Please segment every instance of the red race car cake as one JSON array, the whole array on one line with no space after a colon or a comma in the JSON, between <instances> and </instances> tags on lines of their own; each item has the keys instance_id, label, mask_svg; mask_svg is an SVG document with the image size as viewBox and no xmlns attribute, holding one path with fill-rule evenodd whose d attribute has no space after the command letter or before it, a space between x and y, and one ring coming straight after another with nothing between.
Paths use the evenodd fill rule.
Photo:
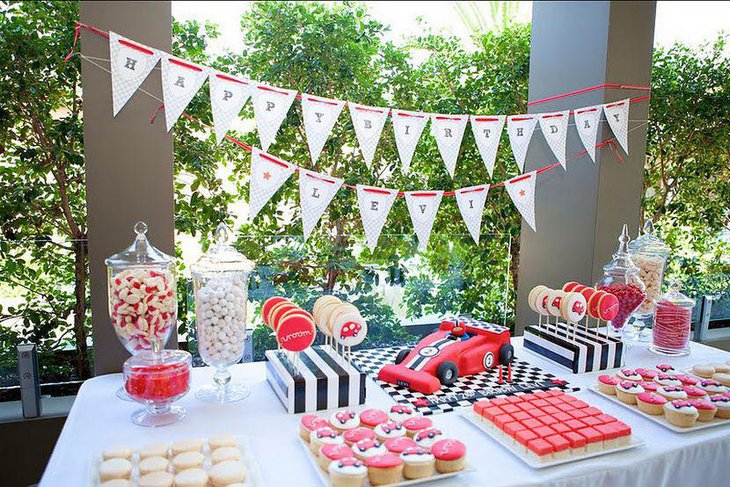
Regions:
<instances>
[{"instance_id":1,"label":"red race car cake","mask_svg":"<svg viewBox=\"0 0 730 487\"><path fill-rule=\"evenodd\" d=\"M507 365L512 362L514 351L510 341L509 329L501 326L472 320L462 321L444 320L437 331L423 338L413 350L406 349L399 351L394 364L385 365L379 372L378 379L390 383L402 386L424 394L431 394L439 390L442 385L451 385L461 376L475 374L502 365Z\"/></svg>"}]
</instances>

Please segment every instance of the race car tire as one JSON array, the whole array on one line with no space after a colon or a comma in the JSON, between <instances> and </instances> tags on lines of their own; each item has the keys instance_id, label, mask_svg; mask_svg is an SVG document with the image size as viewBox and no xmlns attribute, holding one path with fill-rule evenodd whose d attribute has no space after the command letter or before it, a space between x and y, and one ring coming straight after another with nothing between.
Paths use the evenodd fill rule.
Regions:
<instances>
[{"instance_id":1,"label":"race car tire","mask_svg":"<svg viewBox=\"0 0 730 487\"><path fill-rule=\"evenodd\" d=\"M395 359L395 365L399 364L404 361L407 356L410 352L410 350L406 349L402 349L404 350L399 351Z\"/></svg>"},{"instance_id":2,"label":"race car tire","mask_svg":"<svg viewBox=\"0 0 730 487\"><path fill-rule=\"evenodd\" d=\"M503 344L499 350L499 364L503 365L507 365L513 362L514 354L514 347L510 344Z\"/></svg>"},{"instance_id":3,"label":"race car tire","mask_svg":"<svg viewBox=\"0 0 730 487\"><path fill-rule=\"evenodd\" d=\"M442 384L447 386L453 384L458 378L459 373L458 368L454 362L449 361L445 361L439 365L436 372L436 376Z\"/></svg>"}]
</instances>

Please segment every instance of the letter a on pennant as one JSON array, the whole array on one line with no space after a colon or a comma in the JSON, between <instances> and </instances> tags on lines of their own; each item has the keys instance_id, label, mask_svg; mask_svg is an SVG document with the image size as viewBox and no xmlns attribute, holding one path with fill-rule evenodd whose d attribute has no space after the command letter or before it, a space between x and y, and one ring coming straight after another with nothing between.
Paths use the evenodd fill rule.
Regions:
<instances>
[{"instance_id":1,"label":"letter a on pennant","mask_svg":"<svg viewBox=\"0 0 730 487\"><path fill-rule=\"evenodd\" d=\"M504 183L506 189L510 197L524 219L534 231L536 231L535 212L535 207L534 200L537 174L536 170L528 173L514 177Z\"/></svg>"},{"instance_id":2,"label":"letter a on pennant","mask_svg":"<svg viewBox=\"0 0 730 487\"><path fill-rule=\"evenodd\" d=\"M491 178L492 177L498 148L506 117L502 115L490 116L477 116L471 115L470 120L473 134L482 159Z\"/></svg>"},{"instance_id":3,"label":"letter a on pennant","mask_svg":"<svg viewBox=\"0 0 730 487\"><path fill-rule=\"evenodd\" d=\"M169 132L204 82L208 74L208 68L171 56L163 56L162 61L162 82L165 118L167 131Z\"/></svg>"},{"instance_id":4,"label":"letter a on pennant","mask_svg":"<svg viewBox=\"0 0 730 487\"><path fill-rule=\"evenodd\" d=\"M214 127L217 143L221 142L227 133L232 123L238 116L243 106L250 97L250 91L251 83L252 82L217 71L211 73L209 81L211 104Z\"/></svg>"},{"instance_id":5,"label":"letter a on pennant","mask_svg":"<svg viewBox=\"0 0 730 487\"><path fill-rule=\"evenodd\" d=\"M513 154L518 167L522 173L524 169L524 164L527 152L532 135L537 122L537 116L533 115L517 115L507 117L507 129Z\"/></svg>"},{"instance_id":6,"label":"letter a on pennant","mask_svg":"<svg viewBox=\"0 0 730 487\"><path fill-rule=\"evenodd\" d=\"M423 251L427 248L435 218L443 195L443 191L417 191L415 192L406 192L405 195L407 205L419 243L418 249Z\"/></svg>"},{"instance_id":7,"label":"letter a on pennant","mask_svg":"<svg viewBox=\"0 0 730 487\"><path fill-rule=\"evenodd\" d=\"M602 110L602 105L581 108L574 110L574 118L577 130L581 140L591 160L595 163L595 158L597 135L598 127Z\"/></svg>"},{"instance_id":8,"label":"letter a on pennant","mask_svg":"<svg viewBox=\"0 0 730 487\"><path fill-rule=\"evenodd\" d=\"M110 31L109 36L112 88L113 116L116 116L141 85L155 66L160 58L160 52L154 49L132 41L115 33Z\"/></svg>"},{"instance_id":9,"label":"letter a on pennant","mask_svg":"<svg viewBox=\"0 0 730 487\"><path fill-rule=\"evenodd\" d=\"M251 88L251 97L254 108L254 116L261 144L263 149L267 150L274 141L277 134L297 94L297 90L290 90L258 84Z\"/></svg>"},{"instance_id":10,"label":"letter a on pennant","mask_svg":"<svg viewBox=\"0 0 730 487\"><path fill-rule=\"evenodd\" d=\"M249 206L249 221L252 221L258 213L289 178L294 173L296 166L281 160L254 147L252 151L250 183Z\"/></svg>"},{"instance_id":11,"label":"letter a on pennant","mask_svg":"<svg viewBox=\"0 0 730 487\"><path fill-rule=\"evenodd\" d=\"M360 185L356 186L358 200L358 204L366 238L367 245L371 252L376 248L382 229L398 193L398 190Z\"/></svg>"},{"instance_id":12,"label":"letter a on pennant","mask_svg":"<svg viewBox=\"0 0 730 487\"><path fill-rule=\"evenodd\" d=\"M479 244L480 231L483 213L483 211L490 185L486 184L459 189L454 191L460 212L471 235L475 243Z\"/></svg>"},{"instance_id":13,"label":"letter a on pennant","mask_svg":"<svg viewBox=\"0 0 730 487\"><path fill-rule=\"evenodd\" d=\"M369 169L372 164L377 146L389 111L387 108L372 107L360 105L348 102L349 109L353 125L359 144L362 155Z\"/></svg>"},{"instance_id":14,"label":"letter a on pennant","mask_svg":"<svg viewBox=\"0 0 730 487\"><path fill-rule=\"evenodd\" d=\"M559 112L540 114L539 119L541 130L552 151L563 168L567 170L566 159L566 148L567 132L570 110Z\"/></svg>"},{"instance_id":15,"label":"letter a on pennant","mask_svg":"<svg viewBox=\"0 0 730 487\"><path fill-rule=\"evenodd\" d=\"M312 163L316 164L319 156L344 106L344 101L311 96L312 95L302 94L302 104L303 122Z\"/></svg>"},{"instance_id":16,"label":"letter a on pennant","mask_svg":"<svg viewBox=\"0 0 730 487\"><path fill-rule=\"evenodd\" d=\"M342 185L345 180L299 168L300 203L302 215L303 230L304 240L308 238L333 198Z\"/></svg>"},{"instance_id":17,"label":"letter a on pennant","mask_svg":"<svg viewBox=\"0 0 730 487\"><path fill-rule=\"evenodd\" d=\"M624 99L624 100L617 102L605 104L603 106L604 112L610 127L619 143L626 153L628 155L628 127L630 104L630 99Z\"/></svg>"},{"instance_id":18,"label":"letter a on pennant","mask_svg":"<svg viewBox=\"0 0 730 487\"><path fill-rule=\"evenodd\" d=\"M450 176L453 177L465 128L469 117L465 115L458 116L433 114L431 118L431 133L436 140L439 151Z\"/></svg>"},{"instance_id":19,"label":"letter a on pennant","mask_svg":"<svg viewBox=\"0 0 730 487\"><path fill-rule=\"evenodd\" d=\"M427 114L418 112L412 112L400 110L392 110L391 116L392 118L396 144L401 162L402 174L408 174L413 155L421 135L429 118Z\"/></svg>"}]
</instances>

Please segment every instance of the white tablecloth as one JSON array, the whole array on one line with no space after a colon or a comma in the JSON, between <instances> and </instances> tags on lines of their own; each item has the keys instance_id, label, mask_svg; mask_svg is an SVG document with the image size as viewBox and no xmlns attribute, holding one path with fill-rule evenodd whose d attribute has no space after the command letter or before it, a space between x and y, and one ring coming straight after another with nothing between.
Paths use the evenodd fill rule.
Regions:
<instances>
[{"instance_id":1,"label":"white tablecloth","mask_svg":"<svg viewBox=\"0 0 730 487\"><path fill-rule=\"evenodd\" d=\"M271 487L320 485L299 441L297 432L299 415L288 415L266 382L264 363L236 365L232 370L234 380L248 383L253 391L251 396L242 402L226 405L212 405L200 402L190 393L178 403L187 409L188 416L180 423L157 429L142 428L131 423L128 416L140 406L119 400L113 395L122 382L119 374L107 375L88 380L80 390L42 479L41 486L86 486L90 458L106 445L124 443L134 446L189 437L201 437L221 432L231 432L248 436L266 482ZM541 470L532 469L466 421L456 412L432 416L436 425L446 433L465 442L468 448L468 460L477 470L439 483L445 486L507 485L604 486L652 486L705 487L730 485L730 425L684 434L674 433L585 389L599 373L576 375L565 372L522 349L522 339L513 339L517 355L584 388L577 396L630 424L635 434L648 444L637 449ZM645 344L639 344L628 353L629 367L652 367L659 363L670 363L683 370L695 363L729 360L730 353L693 343L691 356L671 359L657 356L648 351ZM367 380L367 407L389 407L393 402L376 384ZM199 367L193 374L193 389L212 381L212 369Z\"/></svg>"}]
</instances>

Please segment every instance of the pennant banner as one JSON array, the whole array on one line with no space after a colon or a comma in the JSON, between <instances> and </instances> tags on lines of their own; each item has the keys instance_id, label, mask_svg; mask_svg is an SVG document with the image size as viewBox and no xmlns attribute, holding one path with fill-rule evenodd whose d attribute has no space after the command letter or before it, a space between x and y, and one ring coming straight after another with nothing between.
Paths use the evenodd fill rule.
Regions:
<instances>
[{"instance_id":1,"label":"pennant banner","mask_svg":"<svg viewBox=\"0 0 730 487\"><path fill-rule=\"evenodd\" d=\"M592 161L595 163L595 156L597 135L602 108L601 104L596 106L588 107L581 109L574 110L574 117L576 128L583 145Z\"/></svg>"},{"instance_id":2,"label":"pennant banner","mask_svg":"<svg viewBox=\"0 0 730 487\"><path fill-rule=\"evenodd\" d=\"M521 173L524 169L524 164L529 144L537 122L537 117L532 115L516 115L507 117L507 129L514 158Z\"/></svg>"},{"instance_id":3,"label":"pennant banner","mask_svg":"<svg viewBox=\"0 0 730 487\"><path fill-rule=\"evenodd\" d=\"M217 143L222 141L230 128L233 122L238 116L243 106L250 97L250 82L218 71L210 73L209 82L212 115Z\"/></svg>"},{"instance_id":4,"label":"pennant banner","mask_svg":"<svg viewBox=\"0 0 730 487\"><path fill-rule=\"evenodd\" d=\"M362 155L369 169L372 164L377 146L388 115L389 109L365 106L352 103L348 103L353 125L359 144Z\"/></svg>"},{"instance_id":5,"label":"pennant banner","mask_svg":"<svg viewBox=\"0 0 730 487\"><path fill-rule=\"evenodd\" d=\"M141 85L156 65L160 58L160 52L144 45L133 42L128 39L110 31L109 37L110 60L112 88L113 116L116 116Z\"/></svg>"},{"instance_id":6,"label":"pennant banner","mask_svg":"<svg viewBox=\"0 0 730 487\"><path fill-rule=\"evenodd\" d=\"M630 99L625 99L618 102L603 105L604 112L609 125L619 143L627 155L628 153L628 126L630 103Z\"/></svg>"},{"instance_id":7,"label":"pennant banner","mask_svg":"<svg viewBox=\"0 0 730 487\"><path fill-rule=\"evenodd\" d=\"M262 149L267 150L273 142L297 94L297 90L289 90L262 85L258 85L251 90L251 96L254 109L254 114Z\"/></svg>"},{"instance_id":8,"label":"pennant banner","mask_svg":"<svg viewBox=\"0 0 730 487\"><path fill-rule=\"evenodd\" d=\"M423 113L398 110L392 110L392 119L396 144L401 162L401 166L403 174L408 174L414 152L423 131L428 120L428 115Z\"/></svg>"},{"instance_id":9,"label":"pennant banner","mask_svg":"<svg viewBox=\"0 0 730 487\"><path fill-rule=\"evenodd\" d=\"M570 113L570 109L562 112L547 113L539 115L539 121L542 133L552 151L563 168L567 170L566 157L566 150L567 132Z\"/></svg>"},{"instance_id":10,"label":"pennant banner","mask_svg":"<svg viewBox=\"0 0 730 487\"><path fill-rule=\"evenodd\" d=\"M164 56L162 60L162 87L166 129L168 133L203 84L208 74L208 69L172 56Z\"/></svg>"},{"instance_id":11,"label":"pennant banner","mask_svg":"<svg viewBox=\"0 0 730 487\"><path fill-rule=\"evenodd\" d=\"M315 164L345 104L343 101L317 97L305 94L303 94L301 102L302 104L303 122L312 161Z\"/></svg>"},{"instance_id":12,"label":"pennant banner","mask_svg":"<svg viewBox=\"0 0 730 487\"><path fill-rule=\"evenodd\" d=\"M419 243L418 249L423 251L427 248L435 218L443 195L443 191L427 191L425 192L405 192L406 203L410 214Z\"/></svg>"},{"instance_id":13,"label":"pennant banner","mask_svg":"<svg viewBox=\"0 0 730 487\"><path fill-rule=\"evenodd\" d=\"M365 233L367 245L371 252L375 249L380 235L388 215L398 193L398 190L361 185L356 186L359 210Z\"/></svg>"},{"instance_id":14,"label":"pennant banner","mask_svg":"<svg viewBox=\"0 0 730 487\"><path fill-rule=\"evenodd\" d=\"M454 192L460 212L472 237L477 244L479 243L480 231L483 213L483 211L490 185L485 185L473 186L456 190Z\"/></svg>"},{"instance_id":15,"label":"pennant banner","mask_svg":"<svg viewBox=\"0 0 730 487\"><path fill-rule=\"evenodd\" d=\"M336 178L299 168L300 203L302 213L303 233L305 240L309 237L327 207L343 183L343 179Z\"/></svg>"},{"instance_id":16,"label":"pennant banner","mask_svg":"<svg viewBox=\"0 0 730 487\"><path fill-rule=\"evenodd\" d=\"M535 214L535 207L534 200L537 174L536 170L513 178L504 183L506 189L510 197L522 216L534 231L536 231Z\"/></svg>"},{"instance_id":17,"label":"pennant banner","mask_svg":"<svg viewBox=\"0 0 730 487\"><path fill-rule=\"evenodd\" d=\"M482 159L491 178L492 177L496 158L497 152L502 131L506 120L506 116L475 116L471 115L470 120L473 134Z\"/></svg>"},{"instance_id":18,"label":"pennant banner","mask_svg":"<svg viewBox=\"0 0 730 487\"><path fill-rule=\"evenodd\" d=\"M258 213L296 170L296 166L290 164L253 147L252 152L250 183L249 208L249 221L252 221Z\"/></svg>"},{"instance_id":19,"label":"pennant banner","mask_svg":"<svg viewBox=\"0 0 730 487\"><path fill-rule=\"evenodd\" d=\"M433 114L431 118L431 133L436 140L439 151L448 171L449 175L453 178L461 144L465 128L469 117L464 115L462 116L456 116Z\"/></svg>"}]
</instances>

